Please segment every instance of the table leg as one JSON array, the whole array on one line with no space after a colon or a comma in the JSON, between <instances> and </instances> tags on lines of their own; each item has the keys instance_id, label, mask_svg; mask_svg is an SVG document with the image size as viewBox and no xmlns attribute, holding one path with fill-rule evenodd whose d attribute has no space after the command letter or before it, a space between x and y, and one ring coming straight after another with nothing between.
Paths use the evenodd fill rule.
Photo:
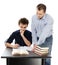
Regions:
<instances>
[{"instance_id":1,"label":"table leg","mask_svg":"<svg viewBox=\"0 0 58 65\"><path fill-rule=\"evenodd\" d=\"M42 65L45 65L46 62L46 58L42 58Z\"/></svg>"},{"instance_id":2,"label":"table leg","mask_svg":"<svg viewBox=\"0 0 58 65\"><path fill-rule=\"evenodd\" d=\"M6 60L6 65L11 65L9 64L10 62L9 58L8 57Z\"/></svg>"},{"instance_id":3,"label":"table leg","mask_svg":"<svg viewBox=\"0 0 58 65\"><path fill-rule=\"evenodd\" d=\"M20 60L12 58L7 58L6 63L8 65L20 65Z\"/></svg>"}]
</instances>

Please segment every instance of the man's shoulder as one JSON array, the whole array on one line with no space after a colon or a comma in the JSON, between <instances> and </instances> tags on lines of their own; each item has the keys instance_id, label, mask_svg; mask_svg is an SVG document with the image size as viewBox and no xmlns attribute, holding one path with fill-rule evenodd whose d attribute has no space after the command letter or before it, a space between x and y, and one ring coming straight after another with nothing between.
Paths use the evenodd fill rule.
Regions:
<instances>
[{"instance_id":1,"label":"man's shoulder","mask_svg":"<svg viewBox=\"0 0 58 65\"><path fill-rule=\"evenodd\" d=\"M51 15L47 14L46 15L46 20L50 21L48 23L54 24L53 23L54 21Z\"/></svg>"},{"instance_id":2,"label":"man's shoulder","mask_svg":"<svg viewBox=\"0 0 58 65\"><path fill-rule=\"evenodd\" d=\"M53 19L53 17L51 15L47 14L46 13L46 17L49 19Z\"/></svg>"},{"instance_id":3,"label":"man's shoulder","mask_svg":"<svg viewBox=\"0 0 58 65\"><path fill-rule=\"evenodd\" d=\"M32 20L33 19L37 18L37 15L36 14L32 16Z\"/></svg>"}]
</instances>

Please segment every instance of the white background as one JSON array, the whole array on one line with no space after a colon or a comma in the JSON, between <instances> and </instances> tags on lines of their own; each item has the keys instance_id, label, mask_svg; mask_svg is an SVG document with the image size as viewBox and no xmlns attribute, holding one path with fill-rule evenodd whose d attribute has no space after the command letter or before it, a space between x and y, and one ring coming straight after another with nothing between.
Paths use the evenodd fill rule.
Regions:
<instances>
[{"instance_id":1,"label":"white background","mask_svg":"<svg viewBox=\"0 0 58 65\"><path fill-rule=\"evenodd\" d=\"M51 65L58 65L58 61L57 63L58 57L58 30L57 32L58 28L57 29L58 25L58 6L57 8L58 4L57 0L0 0L0 56L1 56L5 48L4 44L5 40L9 37L12 32L18 29L19 29L18 24L18 20L22 17L27 17L25 18L29 19L30 23L28 27L29 30L31 30L31 20L32 16L36 13L36 5L40 3L44 3L47 7L47 13L51 15L52 16L54 20L53 31L53 38L54 38L53 42L52 57ZM6 60L5 59L1 59L0 57L0 65L6 65Z\"/></svg>"}]
</instances>

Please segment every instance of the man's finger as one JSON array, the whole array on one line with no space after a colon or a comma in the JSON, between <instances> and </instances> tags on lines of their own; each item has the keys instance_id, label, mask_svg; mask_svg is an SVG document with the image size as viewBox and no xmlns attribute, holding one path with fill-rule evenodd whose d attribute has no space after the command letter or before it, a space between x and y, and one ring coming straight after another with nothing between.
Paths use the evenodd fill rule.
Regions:
<instances>
[{"instance_id":1,"label":"man's finger","mask_svg":"<svg viewBox=\"0 0 58 65\"><path fill-rule=\"evenodd\" d=\"M34 53L40 56L41 56L43 55L39 52L35 51Z\"/></svg>"}]
</instances>

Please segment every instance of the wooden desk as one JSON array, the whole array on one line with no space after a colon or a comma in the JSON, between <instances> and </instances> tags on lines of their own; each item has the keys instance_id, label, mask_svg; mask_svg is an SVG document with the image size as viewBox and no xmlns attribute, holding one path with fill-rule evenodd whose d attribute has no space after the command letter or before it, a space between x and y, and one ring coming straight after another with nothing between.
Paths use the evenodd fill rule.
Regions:
<instances>
[{"instance_id":1,"label":"wooden desk","mask_svg":"<svg viewBox=\"0 0 58 65\"><path fill-rule=\"evenodd\" d=\"M31 63L33 62L30 61L30 59L37 59L35 58L43 60L42 61L42 65L46 65L45 64L46 59L45 61L46 58L51 58L51 56L50 55L46 56L42 56L42 57L32 52L29 52L29 55L25 55L15 56L12 55L12 49L8 48L6 48L2 56L0 57L2 58L6 58L7 62L7 65L32 65L30 64L35 65Z\"/></svg>"}]
</instances>

